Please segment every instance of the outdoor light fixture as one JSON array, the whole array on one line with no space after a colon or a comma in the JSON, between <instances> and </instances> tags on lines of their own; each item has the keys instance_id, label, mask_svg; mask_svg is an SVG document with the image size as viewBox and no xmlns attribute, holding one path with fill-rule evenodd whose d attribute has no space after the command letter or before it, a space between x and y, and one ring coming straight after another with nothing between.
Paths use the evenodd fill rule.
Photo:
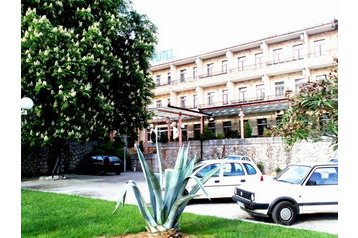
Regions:
<instances>
[{"instance_id":1,"label":"outdoor light fixture","mask_svg":"<svg viewBox=\"0 0 358 238\"><path fill-rule=\"evenodd\" d=\"M215 121L214 117L211 116L208 120L210 122L211 122Z\"/></svg>"},{"instance_id":2,"label":"outdoor light fixture","mask_svg":"<svg viewBox=\"0 0 358 238\"><path fill-rule=\"evenodd\" d=\"M21 113L22 115L26 115L27 114L27 110L33 109L32 108L34 105L33 100L27 97L23 97L22 99L21 97Z\"/></svg>"}]
</instances>

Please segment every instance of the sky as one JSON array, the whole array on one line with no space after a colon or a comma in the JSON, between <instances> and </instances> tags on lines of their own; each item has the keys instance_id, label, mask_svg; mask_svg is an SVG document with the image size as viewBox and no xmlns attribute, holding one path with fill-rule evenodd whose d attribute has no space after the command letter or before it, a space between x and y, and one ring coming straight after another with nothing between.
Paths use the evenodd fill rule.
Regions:
<instances>
[{"instance_id":1,"label":"sky","mask_svg":"<svg viewBox=\"0 0 358 238\"><path fill-rule=\"evenodd\" d=\"M299 1L281 0L270 1L266 0L222 0L218 1L208 0L132 0L134 8L140 13L146 14L151 21L157 26L159 41L157 47L157 52L172 49L174 56L179 59L233 46L243 43L293 31L329 22L335 18L338 18L337 7L337 1L327 0L313 0L309 1L303 0Z\"/></svg>"}]
</instances>

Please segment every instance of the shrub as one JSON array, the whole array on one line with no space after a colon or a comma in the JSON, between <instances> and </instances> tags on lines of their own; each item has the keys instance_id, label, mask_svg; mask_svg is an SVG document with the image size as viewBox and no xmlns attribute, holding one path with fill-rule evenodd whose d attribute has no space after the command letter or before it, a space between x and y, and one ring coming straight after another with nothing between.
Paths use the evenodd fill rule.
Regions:
<instances>
[{"instance_id":1,"label":"shrub","mask_svg":"<svg viewBox=\"0 0 358 238\"><path fill-rule=\"evenodd\" d=\"M225 137L226 136L222 133L218 133L217 135L217 139L224 139Z\"/></svg>"},{"instance_id":2,"label":"shrub","mask_svg":"<svg viewBox=\"0 0 358 238\"><path fill-rule=\"evenodd\" d=\"M247 120L244 125L244 137L246 138L250 138L252 134L252 128L249 122Z\"/></svg>"},{"instance_id":3,"label":"shrub","mask_svg":"<svg viewBox=\"0 0 358 238\"><path fill-rule=\"evenodd\" d=\"M265 172L265 168L263 163L262 162L258 162L257 165L257 166L260 170L263 175Z\"/></svg>"}]
</instances>

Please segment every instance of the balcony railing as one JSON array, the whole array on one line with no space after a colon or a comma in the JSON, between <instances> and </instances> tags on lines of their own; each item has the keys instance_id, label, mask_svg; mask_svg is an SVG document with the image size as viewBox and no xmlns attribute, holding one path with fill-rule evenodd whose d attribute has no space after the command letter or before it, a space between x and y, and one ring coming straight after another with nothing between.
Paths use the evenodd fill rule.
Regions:
<instances>
[{"instance_id":1,"label":"balcony railing","mask_svg":"<svg viewBox=\"0 0 358 238\"><path fill-rule=\"evenodd\" d=\"M172 80L169 84L168 82L157 84L157 86L176 85L183 83L192 82L205 78L228 74L236 73L242 71L249 71L261 70L266 67L270 67L276 65L293 62L299 62L304 60L330 56L335 57L338 49L334 48L319 52L321 53L318 56L317 53L311 52L302 56L298 57L299 56L293 56L280 59L276 61L275 60L264 62L259 63L261 64L256 64L245 65L238 67L231 68L226 71L221 71L223 70L213 72L209 74L201 74L194 78L192 77L186 77L183 79L177 78L179 79ZM261 72L257 74L261 77Z\"/></svg>"}]
</instances>

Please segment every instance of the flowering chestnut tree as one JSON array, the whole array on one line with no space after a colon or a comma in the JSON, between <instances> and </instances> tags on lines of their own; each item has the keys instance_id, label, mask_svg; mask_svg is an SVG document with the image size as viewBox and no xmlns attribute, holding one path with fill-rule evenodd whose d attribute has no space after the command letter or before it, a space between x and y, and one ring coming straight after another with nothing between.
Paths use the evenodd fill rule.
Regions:
<instances>
[{"instance_id":1,"label":"flowering chestnut tree","mask_svg":"<svg viewBox=\"0 0 358 238\"><path fill-rule=\"evenodd\" d=\"M150 115L145 109L151 100L154 84L148 72L149 66L149 60L153 53L156 40L156 28L145 16L138 13L133 9L130 2L126 0L23 0L21 6L21 52L22 56L21 63L21 81L22 95L33 99L34 107L27 115L22 118L22 146L47 146L58 152L67 140L85 141L92 137L103 136L113 129L119 129L119 133L129 133L144 126Z\"/></svg>"},{"instance_id":2,"label":"flowering chestnut tree","mask_svg":"<svg viewBox=\"0 0 358 238\"><path fill-rule=\"evenodd\" d=\"M335 65L327 76L325 80L304 83L300 88L299 93L292 97L289 102L290 105L287 111L284 113L283 118L279 126L274 129L275 134L282 136L285 143L291 148L297 141L311 139L315 142L320 140L324 137L331 138L335 151L338 147L338 67L338 59L335 59Z\"/></svg>"}]
</instances>

